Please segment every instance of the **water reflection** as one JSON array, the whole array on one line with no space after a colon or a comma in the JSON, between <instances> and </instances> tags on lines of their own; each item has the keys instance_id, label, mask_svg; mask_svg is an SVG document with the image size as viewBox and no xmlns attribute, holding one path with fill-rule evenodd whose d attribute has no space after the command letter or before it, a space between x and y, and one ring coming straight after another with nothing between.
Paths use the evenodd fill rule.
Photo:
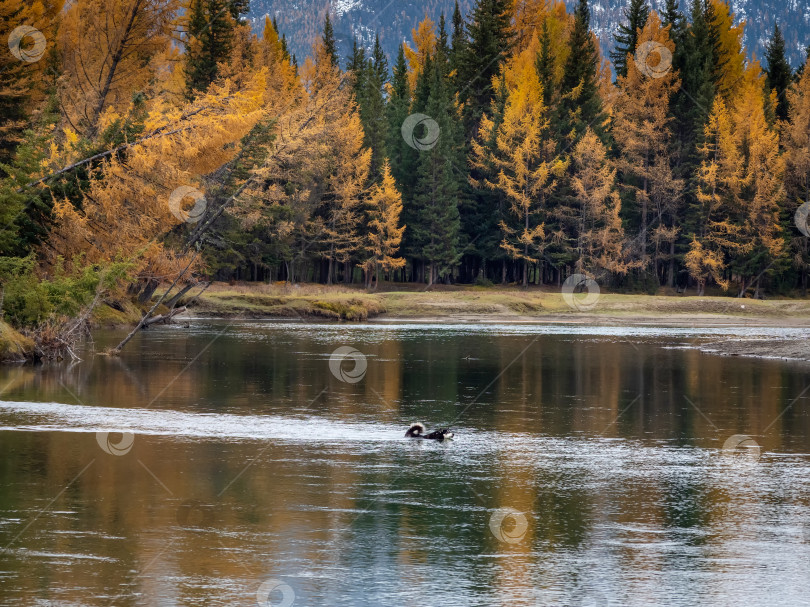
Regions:
<instances>
[{"instance_id":1,"label":"water reflection","mask_svg":"<svg viewBox=\"0 0 810 607\"><path fill-rule=\"evenodd\" d=\"M274 579L290 588L300 605L586 605L803 604L807 589L810 468L806 365L713 356L678 347L695 339L681 332L518 328L475 330L463 328L320 326L250 323L197 322L189 329L169 327L144 332L119 359L94 356L85 349L78 364L1 369L0 504L0 604L15 605L45 601L73 605L254 605L263 583ZM363 352L368 363L363 381L348 383L328 370L330 354L344 344ZM459 440L442 444L403 440L404 427L417 419L434 426L453 423ZM718 452L732 434L752 435L764 453L757 463L747 466ZM133 432L132 447L120 456L104 452L96 432ZM98 350L121 337L107 331L95 337ZM513 515L491 527L503 510L525 515L525 530ZM284 603L285 587L269 593L270 605Z\"/></svg>"}]
</instances>

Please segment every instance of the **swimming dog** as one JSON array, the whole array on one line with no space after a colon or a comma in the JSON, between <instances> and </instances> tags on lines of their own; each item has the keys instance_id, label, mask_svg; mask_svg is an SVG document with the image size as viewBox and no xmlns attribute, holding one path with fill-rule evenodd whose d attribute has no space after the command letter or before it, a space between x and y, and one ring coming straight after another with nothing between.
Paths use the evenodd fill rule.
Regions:
<instances>
[{"instance_id":1,"label":"swimming dog","mask_svg":"<svg viewBox=\"0 0 810 607\"><path fill-rule=\"evenodd\" d=\"M426 429L424 425L420 423L413 423L405 434L405 437L414 438L428 439L441 441L453 438L454 434L449 428L438 429L430 433L426 433Z\"/></svg>"}]
</instances>

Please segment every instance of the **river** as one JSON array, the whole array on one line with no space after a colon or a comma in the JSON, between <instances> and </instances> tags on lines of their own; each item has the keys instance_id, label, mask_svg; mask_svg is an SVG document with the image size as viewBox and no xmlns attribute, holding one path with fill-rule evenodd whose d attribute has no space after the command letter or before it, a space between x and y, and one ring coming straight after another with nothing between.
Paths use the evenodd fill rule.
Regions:
<instances>
[{"instance_id":1,"label":"river","mask_svg":"<svg viewBox=\"0 0 810 607\"><path fill-rule=\"evenodd\" d=\"M807 363L713 355L696 350L699 343L753 332L775 340L807 330L590 327L527 325L327 324L196 319L143 331L117 359L92 354L116 343L125 332L101 330L79 352L82 362L0 368L0 605L98 605L445 606L810 605L810 375ZM413 421L452 428L456 438L445 443L403 438Z\"/></svg>"}]
</instances>

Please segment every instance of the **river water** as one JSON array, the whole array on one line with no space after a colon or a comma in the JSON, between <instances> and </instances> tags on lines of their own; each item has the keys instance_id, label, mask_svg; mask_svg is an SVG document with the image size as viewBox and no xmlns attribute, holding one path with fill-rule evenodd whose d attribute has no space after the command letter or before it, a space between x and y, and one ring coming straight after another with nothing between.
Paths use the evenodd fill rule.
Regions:
<instances>
[{"instance_id":1,"label":"river water","mask_svg":"<svg viewBox=\"0 0 810 607\"><path fill-rule=\"evenodd\" d=\"M810 591L810 364L788 361L718 356L697 351L695 344L755 333L767 338L808 339L810 332L794 329L676 329L521 325L317 324L199 319L142 332L117 359L92 355L120 339L122 332L101 331L79 352L82 362L0 368L0 605L206 605L442 606L809 605ZM412 421L453 428L456 438L442 443L402 437Z\"/></svg>"}]
</instances>

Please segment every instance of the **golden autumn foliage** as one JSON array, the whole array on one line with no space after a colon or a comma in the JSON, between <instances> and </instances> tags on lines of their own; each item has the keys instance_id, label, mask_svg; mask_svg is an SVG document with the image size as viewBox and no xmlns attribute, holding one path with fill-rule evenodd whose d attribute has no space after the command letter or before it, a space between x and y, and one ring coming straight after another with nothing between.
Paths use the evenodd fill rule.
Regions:
<instances>
[{"instance_id":1,"label":"golden autumn foliage","mask_svg":"<svg viewBox=\"0 0 810 607\"><path fill-rule=\"evenodd\" d=\"M718 65L720 66L718 87L719 91L727 101L731 101L737 93L742 82L745 68L745 56L743 52L742 41L744 33L745 21L734 26L734 16L728 4L720 0L711 0L714 15L713 24L719 35L719 48Z\"/></svg>"},{"instance_id":2,"label":"golden autumn foliage","mask_svg":"<svg viewBox=\"0 0 810 607\"><path fill-rule=\"evenodd\" d=\"M174 16L179 4L174 0L76 0L68 4L59 29L59 44L62 61L59 95L64 116L73 130L91 137L97 133L102 113L108 110L121 113L129 107L134 92L143 90L154 76L156 67L151 61L169 45Z\"/></svg>"},{"instance_id":3,"label":"golden autumn foliage","mask_svg":"<svg viewBox=\"0 0 810 607\"><path fill-rule=\"evenodd\" d=\"M435 51L437 42L435 24L431 19L426 16L424 20L412 31L412 35L415 48L411 48L406 42L403 46L405 55L408 65L408 79L411 91L415 91L418 78L423 69L428 57L432 55Z\"/></svg>"},{"instance_id":4,"label":"golden autumn foliage","mask_svg":"<svg viewBox=\"0 0 810 607\"><path fill-rule=\"evenodd\" d=\"M611 166L605 146L592 130L588 129L573 151L574 174L572 184L578 206L577 254L576 272L583 273L609 272L618 275L625 274L631 265L626 261L623 249L624 233L620 216L621 200L615 188L616 169Z\"/></svg>"},{"instance_id":5,"label":"golden autumn foliage","mask_svg":"<svg viewBox=\"0 0 810 607\"><path fill-rule=\"evenodd\" d=\"M372 187L367 204L366 260L361 264L367 275L367 283L370 287L372 279L378 280L379 270L388 271L404 266L405 260L397 255L405 227L399 225L402 208L402 198L396 186L387 161L382 166L382 182Z\"/></svg>"},{"instance_id":6,"label":"golden autumn foliage","mask_svg":"<svg viewBox=\"0 0 810 607\"><path fill-rule=\"evenodd\" d=\"M555 142L549 137L547 108L543 105L543 92L535 66L537 37L505 70L502 81L507 90L507 98L502 120L495 131L495 149L490 152L482 142L473 142L473 149L476 160L482 168L491 163L497 172L497 177L484 181L487 187L502 193L509 202L512 215L518 220L518 226L501 221L502 238L501 246L511 258L523 261L523 283L528 285L528 264L537 262L543 250L545 237L543 218L547 211L545 199L556 186L556 178L566 169L566 163L554 153ZM483 140L490 138L495 128L491 118L484 116L480 130Z\"/></svg>"},{"instance_id":7,"label":"golden autumn foliage","mask_svg":"<svg viewBox=\"0 0 810 607\"><path fill-rule=\"evenodd\" d=\"M783 251L784 245L778 218L779 209L785 195L783 181L785 159L779 154L778 134L769 127L765 112L766 100L764 81L758 63L752 62L746 69L735 103L728 108L722 98L716 99L705 133L705 143L702 148L704 159L700 169L698 199L702 205L700 231L690 250L693 259L690 269L699 272L692 275L700 284L710 274L709 269L718 265L716 259L723 258L726 269L738 275L742 294ZM711 275L720 285L729 282L715 278L716 269Z\"/></svg>"},{"instance_id":8,"label":"golden autumn foliage","mask_svg":"<svg viewBox=\"0 0 810 607\"><path fill-rule=\"evenodd\" d=\"M133 261L138 278L168 278L176 274L189 261L184 256L167 249L161 239L171 230L182 223L183 214L171 213L170 200L179 187L187 186L205 193L204 177L227 162L238 150L237 143L261 118L261 103L265 85L263 72L252 79L244 90L232 91L228 82L214 87L183 113L172 106L160 104L150 110L147 126L150 131L177 124L174 134L150 140L130 149L125 158L112 157L104 162L99 173L91 178L81 210L66 200L57 200L54 209L55 226L52 230L48 247L42 250L44 263L54 265L63 260L81 259L82 263L98 263L115 259Z\"/></svg>"},{"instance_id":9,"label":"golden autumn foliage","mask_svg":"<svg viewBox=\"0 0 810 607\"><path fill-rule=\"evenodd\" d=\"M654 49L643 55L637 53L638 60L628 53L626 76L619 76L617 84L619 91L614 104L614 135L621 154L617 165L626 178L624 187L631 192L636 205L640 208L641 219L637 244L643 263L648 259L651 237L656 235L656 249L660 249L662 234L673 248L678 231L666 228L675 224L677 203L683 189L683 182L673 176L670 157L671 137L668 126L672 119L670 113L670 99L678 89L680 82L668 63L676 47L669 37L669 27L663 28L657 13L653 10L639 36L638 47Z\"/></svg>"},{"instance_id":10,"label":"golden autumn foliage","mask_svg":"<svg viewBox=\"0 0 810 607\"><path fill-rule=\"evenodd\" d=\"M63 0L49 0L34 2L23 0L0 0L0 39L3 45L0 57L0 160L7 160L6 155L10 149L22 141L21 132L32 118L32 108L38 108L44 99L47 82L46 73L57 30L58 16L63 6ZM11 37L14 32L20 32L19 28L34 29L15 44Z\"/></svg>"}]
</instances>

